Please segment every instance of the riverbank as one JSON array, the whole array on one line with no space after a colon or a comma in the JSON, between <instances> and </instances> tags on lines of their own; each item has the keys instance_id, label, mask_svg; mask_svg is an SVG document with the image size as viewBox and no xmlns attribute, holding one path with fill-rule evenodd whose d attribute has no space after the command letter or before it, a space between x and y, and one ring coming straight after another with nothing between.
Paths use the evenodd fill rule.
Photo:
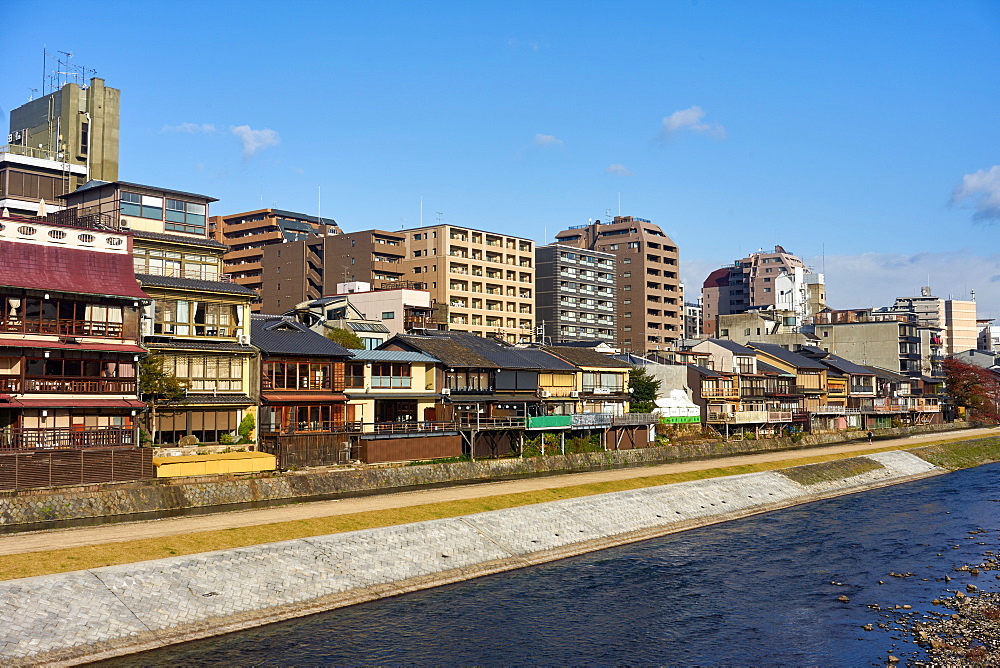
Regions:
<instances>
[{"instance_id":1,"label":"riverbank","mask_svg":"<svg viewBox=\"0 0 1000 668\"><path fill-rule=\"evenodd\" d=\"M845 433L807 435L797 440L786 438L733 441L714 441L633 449L521 458L488 459L459 462L327 468L291 472L164 478L125 482L0 492L0 528L26 526L33 530L104 518L114 522L165 517L187 513L232 511L237 509L368 495L380 495L435 486L447 486L627 468L645 468L673 462L716 460L737 456L775 452L807 452L818 447L850 442L859 434ZM966 422L878 430L876 444L888 447L895 439L933 435L963 437L990 432L971 428Z\"/></svg>"},{"instance_id":2,"label":"riverbank","mask_svg":"<svg viewBox=\"0 0 1000 668\"><path fill-rule=\"evenodd\" d=\"M4 627L0 655L7 663L61 660L73 662L126 653L227 632L364 601L551 560L819 499L943 473L943 469L910 452L889 452L858 457L828 465L816 464L788 473L774 471L657 486L416 523L287 541L230 550L2 583L3 594L11 603L0 618ZM932 446L947 452L981 452L980 458L1000 449L996 438L979 443Z\"/></svg>"}]
</instances>

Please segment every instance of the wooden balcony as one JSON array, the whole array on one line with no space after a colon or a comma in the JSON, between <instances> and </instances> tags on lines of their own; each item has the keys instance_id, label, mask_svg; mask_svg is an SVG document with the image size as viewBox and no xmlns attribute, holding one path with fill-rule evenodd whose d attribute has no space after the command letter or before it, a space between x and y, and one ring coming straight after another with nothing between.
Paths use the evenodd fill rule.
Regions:
<instances>
[{"instance_id":1,"label":"wooden balcony","mask_svg":"<svg viewBox=\"0 0 1000 668\"><path fill-rule=\"evenodd\" d=\"M46 450L65 449L86 449L116 447L132 447L137 445L135 430L129 427L99 427L78 429L74 428L53 429L35 428L10 428L0 429L0 451Z\"/></svg>"},{"instance_id":2,"label":"wooden balcony","mask_svg":"<svg viewBox=\"0 0 1000 668\"><path fill-rule=\"evenodd\" d=\"M0 375L0 391L11 394L34 393L85 394L135 394L137 390L135 378L71 378L61 377L27 378L22 381L19 375Z\"/></svg>"},{"instance_id":3,"label":"wooden balcony","mask_svg":"<svg viewBox=\"0 0 1000 668\"><path fill-rule=\"evenodd\" d=\"M77 336L123 338L123 324L115 322L101 322L65 319L28 319L13 317L0 321L0 332L5 333L28 334L45 334L72 337Z\"/></svg>"},{"instance_id":4,"label":"wooden balcony","mask_svg":"<svg viewBox=\"0 0 1000 668\"><path fill-rule=\"evenodd\" d=\"M738 400L740 397L740 389L735 387L723 388L702 388L701 390L701 396L706 399L721 399Z\"/></svg>"}]
</instances>

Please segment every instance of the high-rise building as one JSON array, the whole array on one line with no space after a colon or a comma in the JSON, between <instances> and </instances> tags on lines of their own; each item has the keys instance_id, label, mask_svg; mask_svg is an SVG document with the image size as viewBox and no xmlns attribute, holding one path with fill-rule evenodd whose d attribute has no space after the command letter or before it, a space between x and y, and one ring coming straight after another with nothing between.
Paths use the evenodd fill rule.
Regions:
<instances>
[{"instance_id":1,"label":"high-rise building","mask_svg":"<svg viewBox=\"0 0 1000 668\"><path fill-rule=\"evenodd\" d=\"M799 257L789 253L779 245L770 252L759 251L712 272L705 281L702 288L704 335L709 338L717 336L718 326L718 316L746 312L750 310L770 307L793 311L801 324L812 314L825 308L825 287L823 275L811 272Z\"/></svg>"},{"instance_id":2,"label":"high-rise building","mask_svg":"<svg viewBox=\"0 0 1000 668\"><path fill-rule=\"evenodd\" d=\"M9 118L9 132L6 145L0 147L0 206L15 214L37 215L41 200L45 201L45 214L61 209L60 197L76 189L91 179L114 181L118 178L120 90L104 86L104 79L92 78L86 87L71 82L50 93L11 110Z\"/></svg>"},{"instance_id":3,"label":"high-rise building","mask_svg":"<svg viewBox=\"0 0 1000 668\"><path fill-rule=\"evenodd\" d=\"M335 294L339 283L362 282L370 284L377 289L403 285L404 271L402 264L405 255L405 238L404 234L375 230L367 230L317 238L313 237L282 244L265 245L261 259L261 303L254 306L263 312L283 313L293 308L299 303Z\"/></svg>"},{"instance_id":4,"label":"high-rise building","mask_svg":"<svg viewBox=\"0 0 1000 668\"><path fill-rule=\"evenodd\" d=\"M265 261L265 252L269 247L305 241L317 241L341 232L336 220L276 209L261 209L225 216L213 216L209 222L210 236L230 249L224 256L224 271L237 283L254 290L260 295L262 301L253 305L253 311L282 312L273 306L280 290L273 289L282 277L277 276L275 268ZM301 263L293 272L299 274L304 287L307 283L308 265L306 253L300 252ZM284 301L290 305L309 297L290 290ZM316 296L322 294L321 280L314 290ZM295 279L289 279L288 285L294 283ZM295 255L295 251L290 251L288 255ZM322 274L322 266L316 270Z\"/></svg>"},{"instance_id":5,"label":"high-rise building","mask_svg":"<svg viewBox=\"0 0 1000 668\"><path fill-rule=\"evenodd\" d=\"M617 344L623 351L647 352L661 350L671 350L683 335L683 322L682 318L683 296L680 286L678 249L667 235L656 225L645 219L628 216L617 216L609 222L596 221L590 224L575 226L556 234L556 244L609 253L617 258L616 294L618 303Z\"/></svg>"},{"instance_id":6,"label":"high-rise building","mask_svg":"<svg viewBox=\"0 0 1000 668\"><path fill-rule=\"evenodd\" d=\"M510 343L531 342L534 329L534 243L528 239L445 224L404 230L406 238L405 258L403 264L407 280L430 292L437 305L436 321L447 325L450 330L498 337Z\"/></svg>"},{"instance_id":7,"label":"high-rise building","mask_svg":"<svg viewBox=\"0 0 1000 668\"><path fill-rule=\"evenodd\" d=\"M596 251L583 251L575 247L553 244L537 247L535 251L536 263L536 317L544 342L556 345L573 341L604 341L614 344L617 335L615 290L616 258L613 254Z\"/></svg>"},{"instance_id":8,"label":"high-rise building","mask_svg":"<svg viewBox=\"0 0 1000 668\"><path fill-rule=\"evenodd\" d=\"M940 328L943 340L944 354L948 355L975 348L978 331L976 323L976 301L946 300L933 296L930 286L921 287L921 296L901 297L896 299L890 310L915 314L917 323L922 326Z\"/></svg>"}]
</instances>

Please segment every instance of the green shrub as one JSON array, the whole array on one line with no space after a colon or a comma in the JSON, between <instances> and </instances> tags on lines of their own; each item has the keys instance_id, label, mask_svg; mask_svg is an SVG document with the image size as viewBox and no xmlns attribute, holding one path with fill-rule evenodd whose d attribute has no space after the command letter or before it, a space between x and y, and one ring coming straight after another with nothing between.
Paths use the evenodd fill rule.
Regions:
<instances>
[{"instance_id":1,"label":"green shrub","mask_svg":"<svg viewBox=\"0 0 1000 668\"><path fill-rule=\"evenodd\" d=\"M218 441L220 445L234 445L235 441L234 437L228 433L224 433L219 436Z\"/></svg>"}]
</instances>

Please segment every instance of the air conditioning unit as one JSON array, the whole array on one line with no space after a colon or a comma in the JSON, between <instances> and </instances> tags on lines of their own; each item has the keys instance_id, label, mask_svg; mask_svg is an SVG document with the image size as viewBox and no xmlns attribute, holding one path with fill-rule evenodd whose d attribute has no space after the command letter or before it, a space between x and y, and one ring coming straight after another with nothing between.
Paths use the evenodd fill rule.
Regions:
<instances>
[{"instance_id":1,"label":"air conditioning unit","mask_svg":"<svg viewBox=\"0 0 1000 668\"><path fill-rule=\"evenodd\" d=\"M551 393L548 390L540 389L538 391L538 396L542 398L546 398L550 397Z\"/></svg>"},{"instance_id":2,"label":"air conditioning unit","mask_svg":"<svg viewBox=\"0 0 1000 668\"><path fill-rule=\"evenodd\" d=\"M575 390L570 392L570 397L575 398L579 398L580 396L580 392Z\"/></svg>"},{"instance_id":3,"label":"air conditioning unit","mask_svg":"<svg viewBox=\"0 0 1000 668\"><path fill-rule=\"evenodd\" d=\"M451 394L451 389L449 388L444 388L440 391L442 395L447 396Z\"/></svg>"},{"instance_id":4,"label":"air conditioning unit","mask_svg":"<svg viewBox=\"0 0 1000 668\"><path fill-rule=\"evenodd\" d=\"M239 343L242 345L249 345L252 338L248 335L240 335L238 338Z\"/></svg>"}]
</instances>

